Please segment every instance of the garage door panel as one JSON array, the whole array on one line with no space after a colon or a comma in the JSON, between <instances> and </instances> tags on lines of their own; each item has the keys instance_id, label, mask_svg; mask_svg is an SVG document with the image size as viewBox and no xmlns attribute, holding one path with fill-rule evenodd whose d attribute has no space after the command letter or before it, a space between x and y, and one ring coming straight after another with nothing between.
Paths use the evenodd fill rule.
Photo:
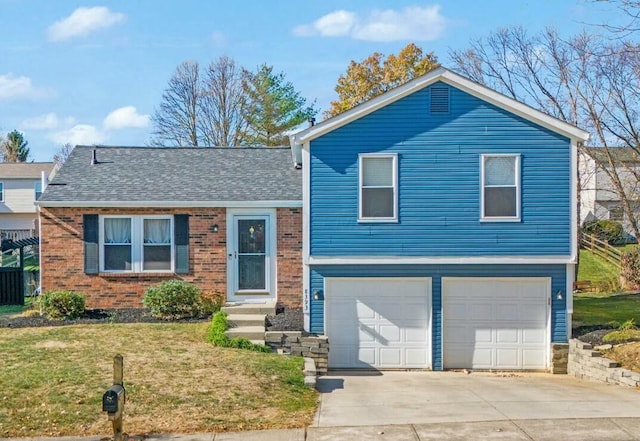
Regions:
<instances>
[{"instance_id":1,"label":"garage door panel","mask_svg":"<svg viewBox=\"0 0 640 441\"><path fill-rule=\"evenodd\" d=\"M397 326L389 325L381 325L379 328L379 332L380 338L385 344L394 343L401 343L401 330Z\"/></svg>"},{"instance_id":2,"label":"garage door panel","mask_svg":"<svg viewBox=\"0 0 640 441\"><path fill-rule=\"evenodd\" d=\"M329 366L364 368L368 367L389 368L411 367L416 368L429 368L431 345L429 336L430 316L430 278L410 278L406 279L392 278L356 279L327 278L325 282L326 300L326 330L332 345L329 355ZM345 338L345 334L353 330L354 338ZM341 348L340 352L333 350L337 342ZM337 311L339 307L347 310Z\"/></svg>"},{"instance_id":3,"label":"garage door panel","mask_svg":"<svg viewBox=\"0 0 640 441\"><path fill-rule=\"evenodd\" d=\"M402 348L396 348L384 347L379 349L380 359L379 363L381 367L399 366L402 362Z\"/></svg>"},{"instance_id":4,"label":"garage door panel","mask_svg":"<svg viewBox=\"0 0 640 441\"><path fill-rule=\"evenodd\" d=\"M549 279L545 278L517 279L513 278L486 278L466 279L444 278L443 283L442 299L443 303L443 359L445 368L504 369L545 369L549 344L547 324L547 301L549 294Z\"/></svg>"},{"instance_id":5,"label":"garage door panel","mask_svg":"<svg viewBox=\"0 0 640 441\"><path fill-rule=\"evenodd\" d=\"M546 331L539 329L524 329L522 333L522 342L525 344L541 344L545 343L546 337Z\"/></svg>"},{"instance_id":6,"label":"garage door panel","mask_svg":"<svg viewBox=\"0 0 640 441\"><path fill-rule=\"evenodd\" d=\"M519 337L520 333L518 329L496 329L496 343L512 343L516 344L519 343Z\"/></svg>"}]
</instances>

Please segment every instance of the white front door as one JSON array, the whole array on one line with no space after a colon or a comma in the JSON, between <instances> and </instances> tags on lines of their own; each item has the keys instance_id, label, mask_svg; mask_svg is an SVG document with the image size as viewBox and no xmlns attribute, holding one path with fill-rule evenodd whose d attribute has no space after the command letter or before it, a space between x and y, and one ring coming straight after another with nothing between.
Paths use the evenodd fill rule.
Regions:
<instances>
[{"instance_id":1,"label":"white front door","mask_svg":"<svg viewBox=\"0 0 640 441\"><path fill-rule=\"evenodd\" d=\"M275 300L274 266L275 246L275 217L273 213L246 214L242 211L232 212L228 215L227 254L228 263L227 276L227 300L231 302L266 302Z\"/></svg>"}]
</instances>

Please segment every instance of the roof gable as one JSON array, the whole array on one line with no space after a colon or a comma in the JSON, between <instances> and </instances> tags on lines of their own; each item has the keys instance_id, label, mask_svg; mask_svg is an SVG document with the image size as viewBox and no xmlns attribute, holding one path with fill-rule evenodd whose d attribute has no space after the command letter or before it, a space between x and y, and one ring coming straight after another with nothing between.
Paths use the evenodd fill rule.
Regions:
<instances>
[{"instance_id":1,"label":"roof gable","mask_svg":"<svg viewBox=\"0 0 640 441\"><path fill-rule=\"evenodd\" d=\"M588 132L535 109L470 80L445 68L438 68L403 85L374 98L341 114L294 134L294 142L300 144L310 141L363 117L375 111L440 81L508 111L553 131L576 141L586 141L589 137Z\"/></svg>"}]
</instances>

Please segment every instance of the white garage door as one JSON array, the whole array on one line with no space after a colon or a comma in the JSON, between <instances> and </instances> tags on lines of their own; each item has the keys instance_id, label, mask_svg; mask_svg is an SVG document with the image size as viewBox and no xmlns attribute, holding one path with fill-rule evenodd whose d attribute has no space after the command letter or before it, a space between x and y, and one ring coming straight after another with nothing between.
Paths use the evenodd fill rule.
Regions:
<instances>
[{"instance_id":1,"label":"white garage door","mask_svg":"<svg viewBox=\"0 0 640 441\"><path fill-rule=\"evenodd\" d=\"M430 325L431 307L430 278L327 278L325 282L325 328L330 343L329 366L333 368L429 368L431 364Z\"/></svg>"},{"instance_id":2,"label":"white garage door","mask_svg":"<svg viewBox=\"0 0 640 441\"><path fill-rule=\"evenodd\" d=\"M548 305L550 282L549 278L528 278L524 279L506 278L491 279L487 278L443 278L442 292L443 312L443 363L445 368L502 369L546 369L549 345L548 328Z\"/></svg>"}]
</instances>

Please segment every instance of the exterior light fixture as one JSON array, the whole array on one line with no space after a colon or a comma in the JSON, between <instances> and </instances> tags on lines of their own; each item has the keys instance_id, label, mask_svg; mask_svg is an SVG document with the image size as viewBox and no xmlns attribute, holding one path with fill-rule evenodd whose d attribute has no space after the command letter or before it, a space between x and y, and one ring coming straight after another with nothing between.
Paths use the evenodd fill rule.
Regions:
<instances>
[{"instance_id":1,"label":"exterior light fixture","mask_svg":"<svg viewBox=\"0 0 640 441\"><path fill-rule=\"evenodd\" d=\"M323 290L317 290L313 292L313 300L324 300Z\"/></svg>"},{"instance_id":2,"label":"exterior light fixture","mask_svg":"<svg viewBox=\"0 0 640 441\"><path fill-rule=\"evenodd\" d=\"M562 290L558 290L556 293L556 299L558 300L562 300L563 298L563 292Z\"/></svg>"},{"instance_id":3,"label":"exterior light fixture","mask_svg":"<svg viewBox=\"0 0 640 441\"><path fill-rule=\"evenodd\" d=\"M217 233L219 229L218 224L214 224L212 227L212 232Z\"/></svg>"}]
</instances>

